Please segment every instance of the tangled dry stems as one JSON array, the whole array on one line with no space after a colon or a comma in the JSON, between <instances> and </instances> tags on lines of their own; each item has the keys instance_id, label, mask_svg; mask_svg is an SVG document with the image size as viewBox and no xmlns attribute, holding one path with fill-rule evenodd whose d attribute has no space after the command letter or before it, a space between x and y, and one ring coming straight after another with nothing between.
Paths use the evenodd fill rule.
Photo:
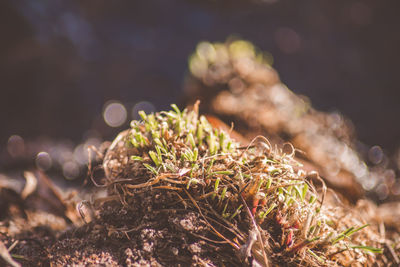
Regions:
<instances>
[{"instance_id":1,"label":"tangled dry stems","mask_svg":"<svg viewBox=\"0 0 400 267\"><path fill-rule=\"evenodd\" d=\"M109 199L120 199L120 205L129 205L129 198L143 190L168 190L176 196L170 203L182 203L185 208L198 212L207 223L210 231L210 236L200 237L217 244L229 244L242 262L255 266L272 266L282 263L295 266L325 266L348 265L358 262L362 264L374 261L377 254L381 252L379 239L363 220L342 206L325 202L326 190L324 186L317 189L310 180L317 173L306 173L293 158L294 149L291 145L291 153L284 153L281 148L274 147L263 137L255 138L248 147L242 147L224 131L213 128L203 116L198 116L198 105L191 111L181 111L173 104L173 110L152 114L141 113L142 121L132 121L130 129L121 133L112 144L105 157L103 165L106 176Z\"/></svg>"}]
</instances>

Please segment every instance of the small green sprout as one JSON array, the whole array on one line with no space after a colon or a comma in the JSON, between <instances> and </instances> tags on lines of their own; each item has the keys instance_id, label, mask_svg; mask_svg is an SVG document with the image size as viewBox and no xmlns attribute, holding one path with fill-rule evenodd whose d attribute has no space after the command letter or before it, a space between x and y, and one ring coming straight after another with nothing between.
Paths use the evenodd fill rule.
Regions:
<instances>
[{"instance_id":1,"label":"small green sprout","mask_svg":"<svg viewBox=\"0 0 400 267\"><path fill-rule=\"evenodd\" d=\"M214 161L215 163L215 158L212 158L212 159L208 165L208 167L206 173L210 175L211 175L211 171L213 167Z\"/></svg>"},{"instance_id":2,"label":"small green sprout","mask_svg":"<svg viewBox=\"0 0 400 267\"><path fill-rule=\"evenodd\" d=\"M225 134L222 130L219 135L219 146L221 149L223 153L227 152L225 144Z\"/></svg>"},{"instance_id":3,"label":"small green sprout","mask_svg":"<svg viewBox=\"0 0 400 267\"><path fill-rule=\"evenodd\" d=\"M226 212L227 206L228 206L228 202L227 201L222 212L222 216L225 218L227 218L231 215L230 214Z\"/></svg>"},{"instance_id":4,"label":"small green sprout","mask_svg":"<svg viewBox=\"0 0 400 267\"><path fill-rule=\"evenodd\" d=\"M302 201L304 201L308 190L309 188L307 183L304 183L301 196Z\"/></svg>"},{"instance_id":5,"label":"small green sprout","mask_svg":"<svg viewBox=\"0 0 400 267\"><path fill-rule=\"evenodd\" d=\"M267 191L271 186L272 182L272 178L268 178L266 185L265 189L266 188Z\"/></svg>"},{"instance_id":6,"label":"small green sprout","mask_svg":"<svg viewBox=\"0 0 400 267\"><path fill-rule=\"evenodd\" d=\"M223 201L225 197L227 191L227 187L224 187L222 191L220 201Z\"/></svg>"},{"instance_id":7,"label":"small green sprout","mask_svg":"<svg viewBox=\"0 0 400 267\"><path fill-rule=\"evenodd\" d=\"M187 137L187 140L190 144L192 148L196 148L196 144L193 136L192 133L189 133Z\"/></svg>"},{"instance_id":8,"label":"small green sprout","mask_svg":"<svg viewBox=\"0 0 400 267\"><path fill-rule=\"evenodd\" d=\"M132 157L131 155L131 160L138 161L143 161L144 159L142 157L133 155Z\"/></svg>"},{"instance_id":9,"label":"small green sprout","mask_svg":"<svg viewBox=\"0 0 400 267\"><path fill-rule=\"evenodd\" d=\"M315 195L311 195L309 201L310 204L313 204L316 200L316 199Z\"/></svg>"},{"instance_id":10,"label":"small green sprout","mask_svg":"<svg viewBox=\"0 0 400 267\"><path fill-rule=\"evenodd\" d=\"M171 106L179 117L182 117L182 113L181 112L177 106L176 104L171 104Z\"/></svg>"},{"instance_id":11,"label":"small green sprout","mask_svg":"<svg viewBox=\"0 0 400 267\"><path fill-rule=\"evenodd\" d=\"M261 211L259 214L259 216L261 219L265 219L268 214L277 206L275 203L272 203L270 207L265 211Z\"/></svg>"},{"instance_id":12,"label":"small green sprout","mask_svg":"<svg viewBox=\"0 0 400 267\"><path fill-rule=\"evenodd\" d=\"M147 116L146 113L142 110L141 109L138 113L140 117L141 117L143 121L146 121L147 120Z\"/></svg>"},{"instance_id":13,"label":"small green sprout","mask_svg":"<svg viewBox=\"0 0 400 267\"><path fill-rule=\"evenodd\" d=\"M134 146L132 147L138 148L140 145L138 141L137 141L135 137L132 136L130 139L130 143Z\"/></svg>"},{"instance_id":14,"label":"small green sprout","mask_svg":"<svg viewBox=\"0 0 400 267\"><path fill-rule=\"evenodd\" d=\"M314 252L310 249L307 249L307 252L316 259L318 259L316 260L322 264L325 264L325 260L321 257L319 256Z\"/></svg>"},{"instance_id":15,"label":"small green sprout","mask_svg":"<svg viewBox=\"0 0 400 267\"><path fill-rule=\"evenodd\" d=\"M240 212L243 206L242 203L235 211L231 216L229 219L231 220L237 216Z\"/></svg>"},{"instance_id":16,"label":"small green sprout","mask_svg":"<svg viewBox=\"0 0 400 267\"><path fill-rule=\"evenodd\" d=\"M156 167L160 166L162 163L162 161L154 151L149 151L149 155L153 162L155 163Z\"/></svg>"},{"instance_id":17,"label":"small green sprout","mask_svg":"<svg viewBox=\"0 0 400 267\"><path fill-rule=\"evenodd\" d=\"M148 164L144 163L143 162L144 167L145 167L151 172L156 175L158 175L158 172L155 168Z\"/></svg>"},{"instance_id":18,"label":"small green sprout","mask_svg":"<svg viewBox=\"0 0 400 267\"><path fill-rule=\"evenodd\" d=\"M197 161L199 152L198 153L198 148L194 148L193 153L193 161Z\"/></svg>"},{"instance_id":19,"label":"small green sprout","mask_svg":"<svg viewBox=\"0 0 400 267\"><path fill-rule=\"evenodd\" d=\"M211 174L216 175L222 175L220 174L225 175L233 175L234 173L234 171L226 170L222 170L224 171L216 171Z\"/></svg>"},{"instance_id":20,"label":"small green sprout","mask_svg":"<svg viewBox=\"0 0 400 267\"><path fill-rule=\"evenodd\" d=\"M379 253L379 254L383 253L383 249L379 248L377 248L369 246L351 245L350 248L355 249L361 249L365 251L375 253Z\"/></svg>"},{"instance_id":21,"label":"small green sprout","mask_svg":"<svg viewBox=\"0 0 400 267\"><path fill-rule=\"evenodd\" d=\"M190 162L196 162L198 157L198 150L196 147L194 150L186 149L186 150L182 155L182 159L186 160Z\"/></svg>"},{"instance_id":22,"label":"small green sprout","mask_svg":"<svg viewBox=\"0 0 400 267\"><path fill-rule=\"evenodd\" d=\"M214 192L218 192L218 190L219 184L221 179L218 177L215 182L214 187Z\"/></svg>"},{"instance_id":23,"label":"small green sprout","mask_svg":"<svg viewBox=\"0 0 400 267\"><path fill-rule=\"evenodd\" d=\"M213 133L211 132L207 139L207 141L209 149L211 155L215 155L217 151L218 147L217 149L216 139Z\"/></svg>"},{"instance_id":24,"label":"small green sprout","mask_svg":"<svg viewBox=\"0 0 400 267\"><path fill-rule=\"evenodd\" d=\"M349 237L353 234L363 229L364 228L369 226L369 224L366 224L362 226L357 228L351 227L347 229L341 233L335 238L330 242L333 244L335 244L341 240Z\"/></svg>"},{"instance_id":25,"label":"small green sprout","mask_svg":"<svg viewBox=\"0 0 400 267\"><path fill-rule=\"evenodd\" d=\"M168 153L167 152L164 147L164 145L159 138L160 137L156 137L154 138L153 136L153 141L156 145L156 147L158 147L164 150L164 153Z\"/></svg>"}]
</instances>

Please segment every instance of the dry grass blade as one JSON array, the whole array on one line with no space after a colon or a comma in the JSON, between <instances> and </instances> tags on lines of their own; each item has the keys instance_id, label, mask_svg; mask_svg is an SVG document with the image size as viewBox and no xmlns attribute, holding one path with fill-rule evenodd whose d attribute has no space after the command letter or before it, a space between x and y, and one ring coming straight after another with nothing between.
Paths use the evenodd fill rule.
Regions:
<instances>
[{"instance_id":1,"label":"dry grass blade","mask_svg":"<svg viewBox=\"0 0 400 267\"><path fill-rule=\"evenodd\" d=\"M229 244L236 249L239 249L239 247L233 242L224 236L218 231L209 223L207 219L203 214L200 208L197 203L189 193L187 190L184 190L187 195L193 204L198 210L200 214L207 223L209 227L213 230L216 235L224 240Z\"/></svg>"},{"instance_id":2,"label":"dry grass blade","mask_svg":"<svg viewBox=\"0 0 400 267\"><path fill-rule=\"evenodd\" d=\"M21 193L21 198L24 199L25 199L36 190L38 181L34 174L31 172L25 171L24 174L24 176L26 180L26 182L22 192Z\"/></svg>"},{"instance_id":3,"label":"dry grass blade","mask_svg":"<svg viewBox=\"0 0 400 267\"><path fill-rule=\"evenodd\" d=\"M252 246L255 241L254 235L256 235L256 238L259 243L260 241L263 258L263 262L264 266L269 267L269 261L266 254L265 250L265 246L260 232L258 228L259 227L254 219L254 218L246 202L243 198L244 197L240 196L242 201L246 208L246 210L248 214L251 219L253 225L253 229L250 231L249 236L249 240L251 240L249 244L246 244L248 248L247 247L247 251L250 251L251 251ZM248 252L245 254L247 255L249 253Z\"/></svg>"},{"instance_id":4,"label":"dry grass blade","mask_svg":"<svg viewBox=\"0 0 400 267\"><path fill-rule=\"evenodd\" d=\"M8 249L6 247L2 241L0 239L0 255L3 260L8 264L13 267L21 267L21 265L13 259L9 253Z\"/></svg>"}]
</instances>

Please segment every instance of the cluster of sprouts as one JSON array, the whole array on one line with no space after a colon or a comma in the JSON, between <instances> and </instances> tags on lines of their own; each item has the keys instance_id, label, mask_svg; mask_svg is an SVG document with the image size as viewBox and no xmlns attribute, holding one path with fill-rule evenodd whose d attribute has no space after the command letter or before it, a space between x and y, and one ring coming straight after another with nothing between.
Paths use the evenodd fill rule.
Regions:
<instances>
[{"instance_id":1,"label":"cluster of sprouts","mask_svg":"<svg viewBox=\"0 0 400 267\"><path fill-rule=\"evenodd\" d=\"M323 201L326 191L322 186L322 192L317 191L309 177L315 174L307 174L293 158L294 147L291 153L284 153L281 149L275 148L263 137L256 138L247 146L243 147L230 137L229 133L212 127L204 116L199 117L197 104L192 111L181 111L173 104L172 111L147 114L140 112L141 121L132 121L131 128L116 139L107 154L104 163L104 168L109 180L109 194L123 195L120 199L134 195L138 190L151 188L155 190L170 190L177 193L181 202L199 213L209 226L211 236L215 236L235 249L243 261L251 259L265 266L289 256L295 265L307 264L311 266L336 264L342 260L340 256L350 252L365 260L381 250L366 244L357 244L354 238L368 225L360 222L356 225L346 225L330 214L332 207L326 206Z\"/></svg>"}]
</instances>

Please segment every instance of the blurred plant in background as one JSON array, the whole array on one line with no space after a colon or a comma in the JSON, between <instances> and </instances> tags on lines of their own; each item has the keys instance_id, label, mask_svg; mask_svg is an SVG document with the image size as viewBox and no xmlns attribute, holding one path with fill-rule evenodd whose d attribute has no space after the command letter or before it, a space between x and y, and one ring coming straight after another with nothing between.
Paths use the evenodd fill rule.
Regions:
<instances>
[{"instance_id":1,"label":"blurred plant in background","mask_svg":"<svg viewBox=\"0 0 400 267\"><path fill-rule=\"evenodd\" d=\"M231 39L224 43L215 43L203 42L198 45L195 52L189 59L189 67L192 75L186 79L185 87L187 103L191 103L194 99L201 98L203 110L224 119L229 124L232 120L236 125L235 129L246 136L250 140L258 134L266 135L269 139L278 144L282 144L288 141L303 152L296 154L311 169L317 169L322 176L326 179L330 186L343 193L348 198L354 201L361 197L363 189L373 194L375 198L382 201L389 197L398 197L400 183L395 181L395 173L393 169L388 168L388 160L379 146L372 146L365 156L356 151L360 145L354 136L352 124L339 113L325 113L313 109L307 97L297 95L291 91L280 81L277 73L271 66L271 54L261 52L248 41ZM370 170L365 162L371 165Z\"/></svg>"}]
</instances>

